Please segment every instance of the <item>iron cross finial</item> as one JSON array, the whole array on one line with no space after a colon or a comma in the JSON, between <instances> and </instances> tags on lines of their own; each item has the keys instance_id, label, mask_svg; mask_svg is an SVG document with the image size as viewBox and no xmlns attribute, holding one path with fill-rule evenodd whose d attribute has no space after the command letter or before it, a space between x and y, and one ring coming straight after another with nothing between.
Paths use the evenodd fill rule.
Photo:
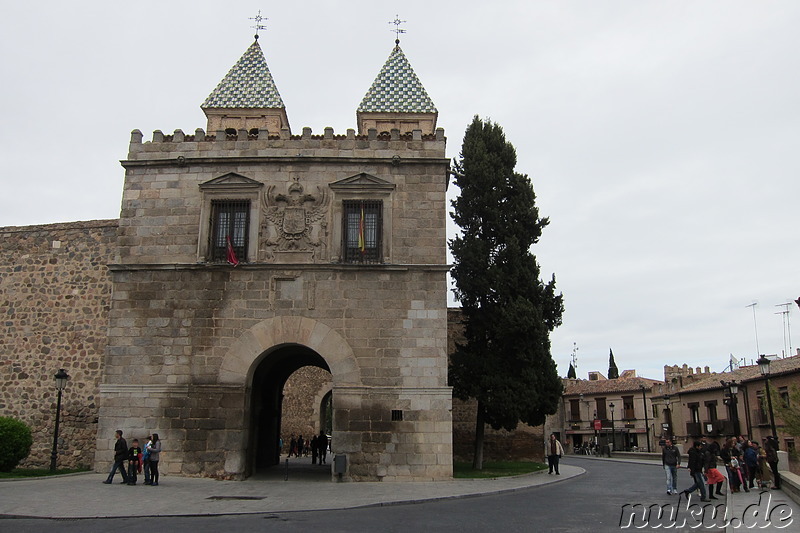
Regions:
<instances>
[{"instance_id":1,"label":"iron cross finial","mask_svg":"<svg viewBox=\"0 0 800 533\"><path fill-rule=\"evenodd\" d=\"M399 15L396 15L395 20L389 22L389 24L394 24L396 29L389 30L396 33L396 37L395 44L399 45L400 41L399 36L401 34L406 33L406 30L400 28L400 25L406 23L407 21L399 19Z\"/></svg>"},{"instance_id":2,"label":"iron cross finial","mask_svg":"<svg viewBox=\"0 0 800 533\"><path fill-rule=\"evenodd\" d=\"M254 37L257 41L259 37L258 32L261 30L265 30L266 26L261 22L269 19L261 16L261 10L259 10L257 16L248 18L255 21L255 25L251 26L252 29L253 27L256 31Z\"/></svg>"}]
</instances>

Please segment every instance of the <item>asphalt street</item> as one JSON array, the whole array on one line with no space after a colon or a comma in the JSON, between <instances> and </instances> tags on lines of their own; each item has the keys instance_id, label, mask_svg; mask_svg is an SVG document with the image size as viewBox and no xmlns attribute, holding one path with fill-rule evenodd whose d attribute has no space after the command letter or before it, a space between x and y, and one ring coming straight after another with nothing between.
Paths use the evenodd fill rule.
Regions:
<instances>
[{"instance_id":1,"label":"asphalt street","mask_svg":"<svg viewBox=\"0 0 800 533\"><path fill-rule=\"evenodd\" d=\"M234 513L211 515L157 516L133 516L125 518L49 519L11 518L0 519L0 531L29 532L78 532L82 533L139 531L181 533L197 533L227 531L309 532L314 531L349 532L478 532L497 531L608 532L623 529L668 529L672 531L726 530L723 522L725 506L741 511L744 505L757 501L759 494L742 495L738 503L724 499L718 502L723 513L714 519L707 512L700 523L679 497L665 494L663 469L656 463L601 460L570 457L564 459L564 472L570 471L575 475L560 477L538 474L535 483L490 494L465 494L427 500L422 492L434 490L437 484L422 485L417 499L392 498L392 484L385 484L384 504L364 499L364 506L337 509ZM289 496L296 499L298 508L313 508L334 483L271 480L273 490L297 490ZM643 524L637 515L633 519L631 509L660 508L671 504L675 513L672 527L662 519L659 528L651 515L649 524ZM795 504L786 502L781 491L772 491L769 511L782 507L791 520L782 531L796 531L800 511ZM143 515L148 514L137 499L137 491L171 490L166 482L163 487L102 487L115 490ZM683 470L679 477L679 488L687 488L691 481ZM727 531L742 530L761 525L753 523L733 529L729 523ZM81 494L71 494L75 505L81 505Z\"/></svg>"}]
</instances>

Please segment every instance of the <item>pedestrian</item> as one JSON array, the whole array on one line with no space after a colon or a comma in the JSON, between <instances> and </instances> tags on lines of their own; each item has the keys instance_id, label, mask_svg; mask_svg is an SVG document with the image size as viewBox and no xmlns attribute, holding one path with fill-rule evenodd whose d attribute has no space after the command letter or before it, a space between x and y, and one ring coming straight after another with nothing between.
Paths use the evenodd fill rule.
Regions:
<instances>
[{"instance_id":1,"label":"pedestrian","mask_svg":"<svg viewBox=\"0 0 800 533\"><path fill-rule=\"evenodd\" d=\"M317 442L318 446L319 464L323 465L326 464L326 460L328 445L328 439L327 435L324 430L321 430Z\"/></svg>"},{"instance_id":2,"label":"pedestrian","mask_svg":"<svg viewBox=\"0 0 800 533\"><path fill-rule=\"evenodd\" d=\"M768 462L767 453L766 448L760 448L758 454L758 466L757 479L759 488L766 490L770 489L774 481L773 474Z\"/></svg>"},{"instance_id":3,"label":"pedestrian","mask_svg":"<svg viewBox=\"0 0 800 533\"><path fill-rule=\"evenodd\" d=\"M747 470L746 485L749 489L755 488L754 482L758 469L758 443L748 441L743 451L744 464Z\"/></svg>"},{"instance_id":4,"label":"pedestrian","mask_svg":"<svg viewBox=\"0 0 800 533\"><path fill-rule=\"evenodd\" d=\"M150 448L150 460L151 486L159 486L159 473L158 468L162 446L161 442L157 433L152 433L152 442Z\"/></svg>"},{"instance_id":5,"label":"pedestrian","mask_svg":"<svg viewBox=\"0 0 800 533\"><path fill-rule=\"evenodd\" d=\"M127 475L125 469L124 463L128 456L128 449L126 440L123 437L123 430L115 430L115 437L116 440L114 448L114 462L107 478L103 483L106 484L111 484L118 468L123 476L123 483L127 483L128 481Z\"/></svg>"},{"instance_id":6,"label":"pedestrian","mask_svg":"<svg viewBox=\"0 0 800 533\"><path fill-rule=\"evenodd\" d=\"M137 481L137 473L141 471L142 449L140 448L138 439L133 439L132 444L128 451L128 485L136 485Z\"/></svg>"},{"instance_id":7,"label":"pedestrian","mask_svg":"<svg viewBox=\"0 0 800 533\"><path fill-rule=\"evenodd\" d=\"M296 454L297 442L294 435L293 434L291 435L288 458L291 458L293 454Z\"/></svg>"},{"instance_id":8,"label":"pedestrian","mask_svg":"<svg viewBox=\"0 0 800 533\"><path fill-rule=\"evenodd\" d=\"M778 440L773 436L768 436L765 443L766 459L772 471L774 482L773 489L780 489L781 485L781 477L778 468Z\"/></svg>"},{"instance_id":9,"label":"pedestrian","mask_svg":"<svg viewBox=\"0 0 800 533\"><path fill-rule=\"evenodd\" d=\"M315 435L311 440L312 463L313 464L317 464L318 453L319 449L318 442L318 437Z\"/></svg>"},{"instance_id":10,"label":"pedestrian","mask_svg":"<svg viewBox=\"0 0 800 533\"><path fill-rule=\"evenodd\" d=\"M714 441L704 448L704 469L707 482L709 489L709 499L717 499L715 495L722 495L721 490L725 479L717 468L717 455L715 451L718 447L718 445L715 447L716 442ZM716 493L714 487L716 484Z\"/></svg>"},{"instance_id":11,"label":"pedestrian","mask_svg":"<svg viewBox=\"0 0 800 533\"><path fill-rule=\"evenodd\" d=\"M720 457L727 470L729 486L732 493L738 493L741 489L741 477L739 467L739 452L736 446L736 440L733 438L729 438L724 444L721 450Z\"/></svg>"},{"instance_id":12,"label":"pedestrian","mask_svg":"<svg viewBox=\"0 0 800 533\"><path fill-rule=\"evenodd\" d=\"M688 461L687 467L691 476L693 481L693 485L681 492L688 498L690 494L699 489L701 497L700 502L706 502L710 501L706 496L705 487L706 483L703 477L703 471L704 461L702 445L701 441L694 441L693 445L688 452Z\"/></svg>"},{"instance_id":13,"label":"pedestrian","mask_svg":"<svg viewBox=\"0 0 800 533\"><path fill-rule=\"evenodd\" d=\"M551 432L548 444L548 460L549 474L553 474L554 470L556 475L560 475L559 468L559 460L564 453L563 446L557 439L555 434Z\"/></svg>"},{"instance_id":14,"label":"pedestrian","mask_svg":"<svg viewBox=\"0 0 800 533\"><path fill-rule=\"evenodd\" d=\"M673 444L672 439L666 439L664 447L662 451L662 465L665 471L667 488L667 494L678 494L677 487L677 470L680 465L680 452Z\"/></svg>"},{"instance_id":15,"label":"pedestrian","mask_svg":"<svg viewBox=\"0 0 800 533\"><path fill-rule=\"evenodd\" d=\"M150 471L150 449L152 445L152 436L148 434L147 438L147 442L145 443L142 458L144 477L144 485L151 485L152 481Z\"/></svg>"}]
</instances>

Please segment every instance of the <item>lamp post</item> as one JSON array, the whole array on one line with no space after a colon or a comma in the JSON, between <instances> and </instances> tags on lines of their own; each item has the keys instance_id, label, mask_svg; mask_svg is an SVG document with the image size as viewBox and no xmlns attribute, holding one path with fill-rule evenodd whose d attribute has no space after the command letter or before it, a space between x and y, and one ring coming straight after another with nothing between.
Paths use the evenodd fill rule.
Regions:
<instances>
[{"instance_id":1,"label":"lamp post","mask_svg":"<svg viewBox=\"0 0 800 533\"><path fill-rule=\"evenodd\" d=\"M733 418L733 429L734 437L738 437L740 433L740 425L738 411L738 401L737 397L738 391L738 385L734 379L729 382L721 381L721 384L725 387L727 387L730 394L731 408L731 415Z\"/></svg>"},{"instance_id":2,"label":"lamp post","mask_svg":"<svg viewBox=\"0 0 800 533\"><path fill-rule=\"evenodd\" d=\"M643 406L645 418L645 424L647 445L647 449L648 453L651 452L651 448L649 434L649 423L647 410L646 395L646 387L643 385L639 385L642 392L643 402Z\"/></svg>"},{"instance_id":3,"label":"lamp post","mask_svg":"<svg viewBox=\"0 0 800 533\"><path fill-rule=\"evenodd\" d=\"M62 368L54 376L56 388L58 392L54 433L53 444L51 455L50 472L55 472L57 459L57 449L59 428L61 404L62 392L65 387L69 377L65 370Z\"/></svg>"},{"instance_id":4,"label":"lamp post","mask_svg":"<svg viewBox=\"0 0 800 533\"><path fill-rule=\"evenodd\" d=\"M615 407L613 403L610 403L609 407L611 411L612 419L612 443L610 449L609 447L609 451L612 451L615 445L615 428L614 409Z\"/></svg>"},{"instance_id":5,"label":"lamp post","mask_svg":"<svg viewBox=\"0 0 800 533\"><path fill-rule=\"evenodd\" d=\"M764 376L767 395L770 422L772 434L776 441L776 445L778 442L777 433L774 420L774 416L771 398L769 377L770 373L770 360L763 355L756 361L759 367L760 373Z\"/></svg>"}]
</instances>

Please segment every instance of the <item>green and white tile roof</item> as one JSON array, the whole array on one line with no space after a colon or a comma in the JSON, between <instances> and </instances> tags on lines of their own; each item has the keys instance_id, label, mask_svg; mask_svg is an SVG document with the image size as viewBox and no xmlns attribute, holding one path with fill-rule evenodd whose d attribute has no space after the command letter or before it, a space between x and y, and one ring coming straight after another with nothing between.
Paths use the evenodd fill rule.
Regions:
<instances>
[{"instance_id":1,"label":"green and white tile roof","mask_svg":"<svg viewBox=\"0 0 800 533\"><path fill-rule=\"evenodd\" d=\"M267 65L262 49L256 39L203 103L200 108L281 108L285 107Z\"/></svg>"},{"instance_id":2,"label":"green and white tile roof","mask_svg":"<svg viewBox=\"0 0 800 533\"><path fill-rule=\"evenodd\" d=\"M396 46L366 94L357 110L359 112L437 113L435 106L422 85L400 47Z\"/></svg>"}]
</instances>

